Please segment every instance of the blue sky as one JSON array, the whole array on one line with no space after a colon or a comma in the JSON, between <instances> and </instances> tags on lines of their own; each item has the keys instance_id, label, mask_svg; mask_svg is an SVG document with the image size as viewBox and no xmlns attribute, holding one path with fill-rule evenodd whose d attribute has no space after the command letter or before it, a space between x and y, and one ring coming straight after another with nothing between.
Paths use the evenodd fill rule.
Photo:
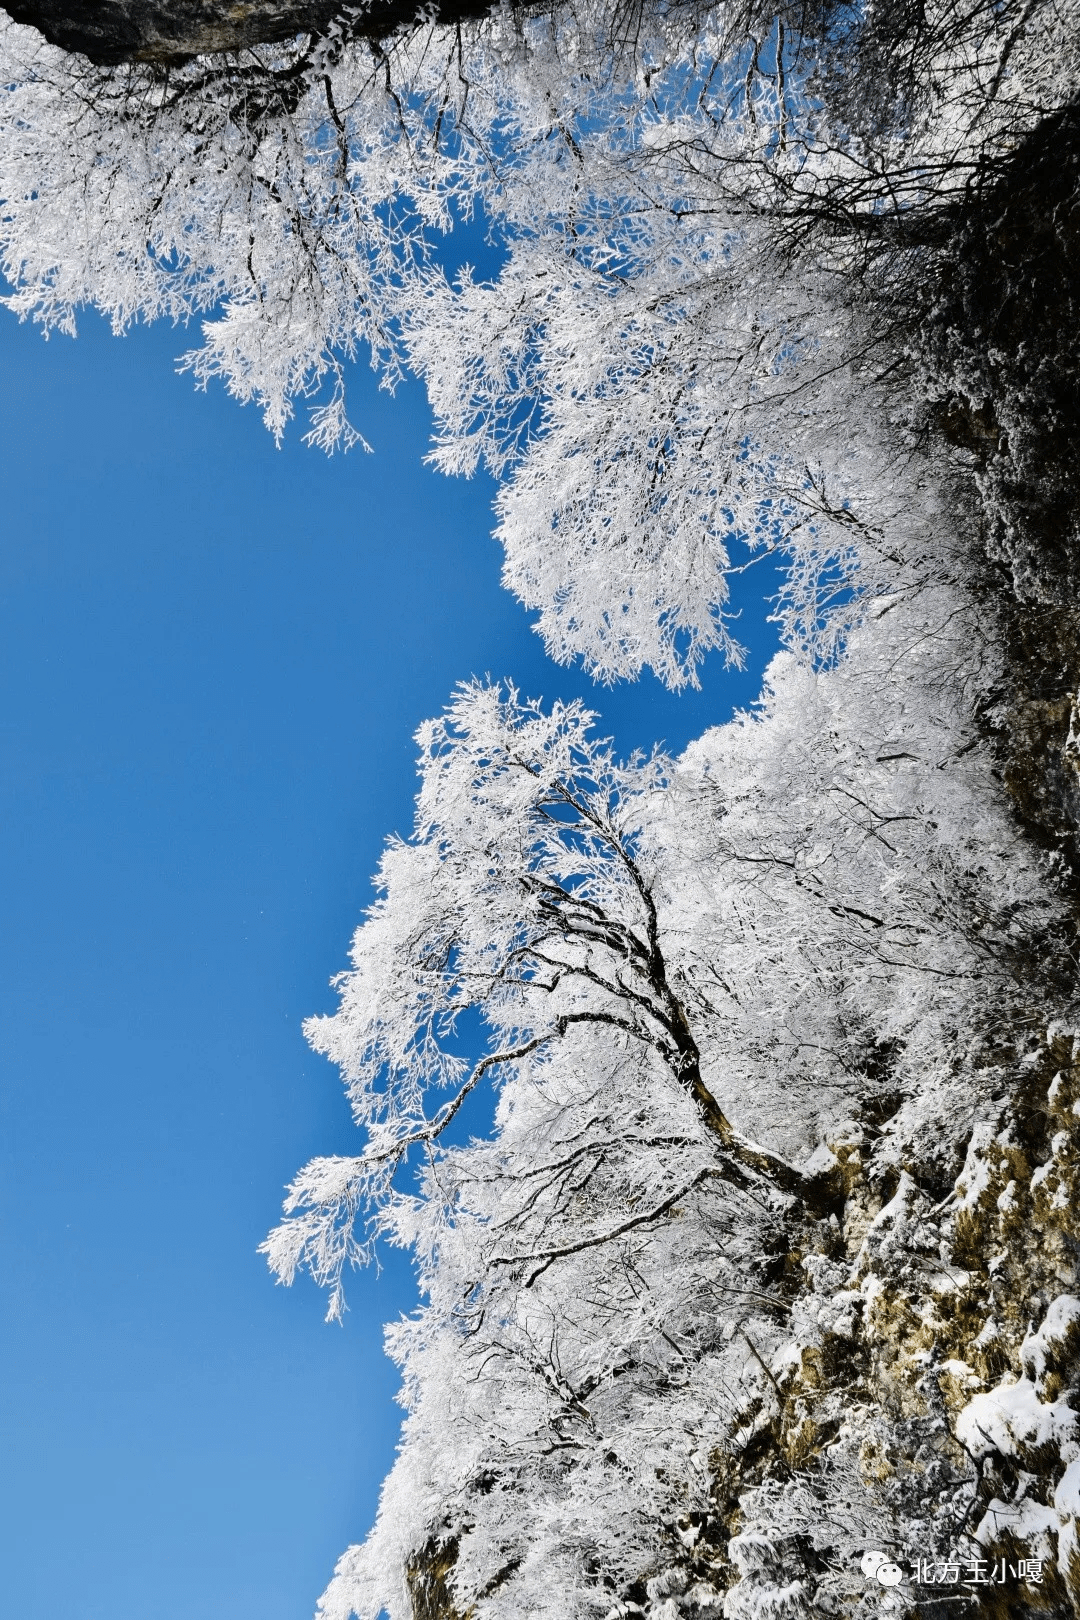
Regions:
<instances>
[{"instance_id":1,"label":"blue sky","mask_svg":"<svg viewBox=\"0 0 1080 1620\"><path fill-rule=\"evenodd\" d=\"M345 1328L326 1327L314 1287L275 1288L255 1248L277 1216L283 1184L313 1153L356 1150L336 1073L302 1043L301 1018L334 1004L327 980L342 967L385 834L411 825L414 728L471 674L510 675L528 695L588 695L623 750L661 740L676 748L753 697L770 635L759 603L746 607L754 669L741 679L707 664L704 691L672 698L651 677L608 693L547 661L522 609L499 586L487 482L448 482L420 465L431 427L419 389L389 399L357 372L354 417L377 451L328 460L292 439L277 452L255 414L174 374L173 358L191 339L163 327L116 340L92 317L76 342L42 337L0 311L0 440L4 458L0 580L0 1212L2 1424L0 1614L93 1620L298 1620L309 1615L339 1553L368 1529L397 1432L393 1369L381 1353L381 1324L411 1304L409 1271L392 1256L381 1276L354 1276Z\"/></svg>"}]
</instances>

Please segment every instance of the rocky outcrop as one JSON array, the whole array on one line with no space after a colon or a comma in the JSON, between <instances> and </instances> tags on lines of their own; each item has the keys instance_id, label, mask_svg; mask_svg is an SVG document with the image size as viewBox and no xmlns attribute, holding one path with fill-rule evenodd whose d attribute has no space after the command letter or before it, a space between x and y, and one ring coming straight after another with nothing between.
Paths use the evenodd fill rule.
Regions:
<instances>
[{"instance_id":1,"label":"rocky outcrop","mask_svg":"<svg viewBox=\"0 0 1080 1620\"><path fill-rule=\"evenodd\" d=\"M304 34L321 36L336 22L351 35L382 40L420 16L450 24L485 15L491 8L481 0L434 0L420 7L415 0L371 0L352 7L339 0L13 0L4 8L18 22L37 28L50 42L104 66L136 61L170 65L204 54L243 52L257 46L276 43Z\"/></svg>"},{"instance_id":2,"label":"rocky outcrop","mask_svg":"<svg viewBox=\"0 0 1080 1620\"><path fill-rule=\"evenodd\" d=\"M1077 1514L1080 1447L1080 1299L1076 1298L1080 1228L1080 1038L1054 1030L1027 1053L1015 1057L1012 1098L972 1130L959 1173L944 1200L928 1181L916 1140L877 1146L857 1127L831 1148L847 1187L840 1226L808 1234L804 1291L793 1306L794 1335L772 1362L759 1390L769 1443L759 1483L725 1459L716 1474L739 1499L717 1502L734 1537L713 1569L719 1588L739 1576L725 1613L871 1613L888 1596L891 1612L998 1617L1071 1616L1080 1604ZM876 1547L902 1570L902 1583L890 1590L865 1573L859 1553Z\"/></svg>"}]
</instances>

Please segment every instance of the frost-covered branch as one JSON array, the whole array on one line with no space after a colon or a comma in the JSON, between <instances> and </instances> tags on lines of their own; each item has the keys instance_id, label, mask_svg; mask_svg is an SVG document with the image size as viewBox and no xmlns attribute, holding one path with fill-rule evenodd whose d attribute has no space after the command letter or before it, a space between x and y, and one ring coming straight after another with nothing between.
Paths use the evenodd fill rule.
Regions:
<instances>
[{"instance_id":1,"label":"frost-covered branch","mask_svg":"<svg viewBox=\"0 0 1080 1620\"><path fill-rule=\"evenodd\" d=\"M247 48L96 65L11 22L0 32L0 247L16 313L70 332L84 303L103 309L121 331L135 319L205 317L202 343L185 361L201 384L219 377L240 401L256 402L279 439L300 399L310 404L310 441L327 450L362 442L341 390L344 363L364 353L391 388L409 367L426 383L438 424L432 459L446 471L468 474L484 461L503 481L496 507L507 585L532 609L551 654L613 681L650 665L673 688L695 682L709 653L742 661L728 578L749 553L783 555L791 571L781 616L790 644L827 661L872 597L944 565L941 536L913 490L911 459L927 450L927 364L945 390L945 434L1004 445L993 424L1034 385L1018 375L988 416L966 355L952 355L955 263L1021 193L1043 150L1074 174L1078 32L1073 6L1018 0L976 8L714 5L556 0L552 6L440 6L408 20L391 5L340 13L316 6L305 32ZM466 266L452 282L439 264L456 222L482 218L502 262L484 280ZM229 25L258 28L254 9Z\"/></svg>"}]
</instances>

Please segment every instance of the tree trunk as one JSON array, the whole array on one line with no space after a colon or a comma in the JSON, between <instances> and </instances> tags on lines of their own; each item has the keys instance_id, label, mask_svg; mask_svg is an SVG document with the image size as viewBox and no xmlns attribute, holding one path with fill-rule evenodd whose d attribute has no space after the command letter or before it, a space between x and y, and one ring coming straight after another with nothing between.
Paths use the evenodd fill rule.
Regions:
<instances>
[{"instance_id":1,"label":"tree trunk","mask_svg":"<svg viewBox=\"0 0 1080 1620\"><path fill-rule=\"evenodd\" d=\"M337 16L343 17L350 33L382 40L421 14L449 24L486 15L492 6L484 0L436 0L422 5L420 0L370 0L369 5L347 6L347 0L8 0L5 8L15 21L35 27L51 42L69 51L81 53L102 66L131 61L174 63L202 54L239 51L305 34L321 34Z\"/></svg>"}]
</instances>

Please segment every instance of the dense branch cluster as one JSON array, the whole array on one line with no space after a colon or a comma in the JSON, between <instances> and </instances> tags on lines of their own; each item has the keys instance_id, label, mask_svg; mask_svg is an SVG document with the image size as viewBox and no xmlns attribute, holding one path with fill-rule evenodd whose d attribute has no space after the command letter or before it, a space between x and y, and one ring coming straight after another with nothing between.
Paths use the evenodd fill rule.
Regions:
<instances>
[{"instance_id":1,"label":"dense branch cluster","mask_svg":"<svg viewBox=\"0 0 1080 1620\"><path fill-rule=\"evenodd\" d=\"M133 319L215 312L187 363L201 382L219 376L239 399L258 401L274 434L283 433L298 397L313 398L310 438L328 449L359 440L345 409L343 362L365 350L391 387L407 365L426 379L439 425L434 458L448 471L469 473L482 458L504 481L498 509L508 585L533 609L549 650L610 680L651 666L675 687L690 680L710 648L741 657L726 610L733 549L781 548L793 561L788 633L825 654L847 626L852 532L861 533L862 586L887 584L908 493L897 489L897 460L924 440L929 340L938 420L973 423L986 459L1007 463L1022 438L1014 414L986 413L956 310L957 241L994 218L1026 146L1072 103L1078 35L1070 7L940 4L911 16L897 8L647 5L619 10L582 0L547 11L510 7L449 26L435 18L375 42L342 19L292 41L166 65L97 66L48 45L29 27L5 27L0 169L4 263L16 312L70 331L80 303L97 304L121 330ZM479 211L505 258L495 279L449 281L437 262L444 233ZM1045 357L1018 382L1068 415L1076 388L1067 359ZM1070 229L1066 195L1049 235ZM876 568L867 540L889 528Z\"/></svg>"}]
</instances>

